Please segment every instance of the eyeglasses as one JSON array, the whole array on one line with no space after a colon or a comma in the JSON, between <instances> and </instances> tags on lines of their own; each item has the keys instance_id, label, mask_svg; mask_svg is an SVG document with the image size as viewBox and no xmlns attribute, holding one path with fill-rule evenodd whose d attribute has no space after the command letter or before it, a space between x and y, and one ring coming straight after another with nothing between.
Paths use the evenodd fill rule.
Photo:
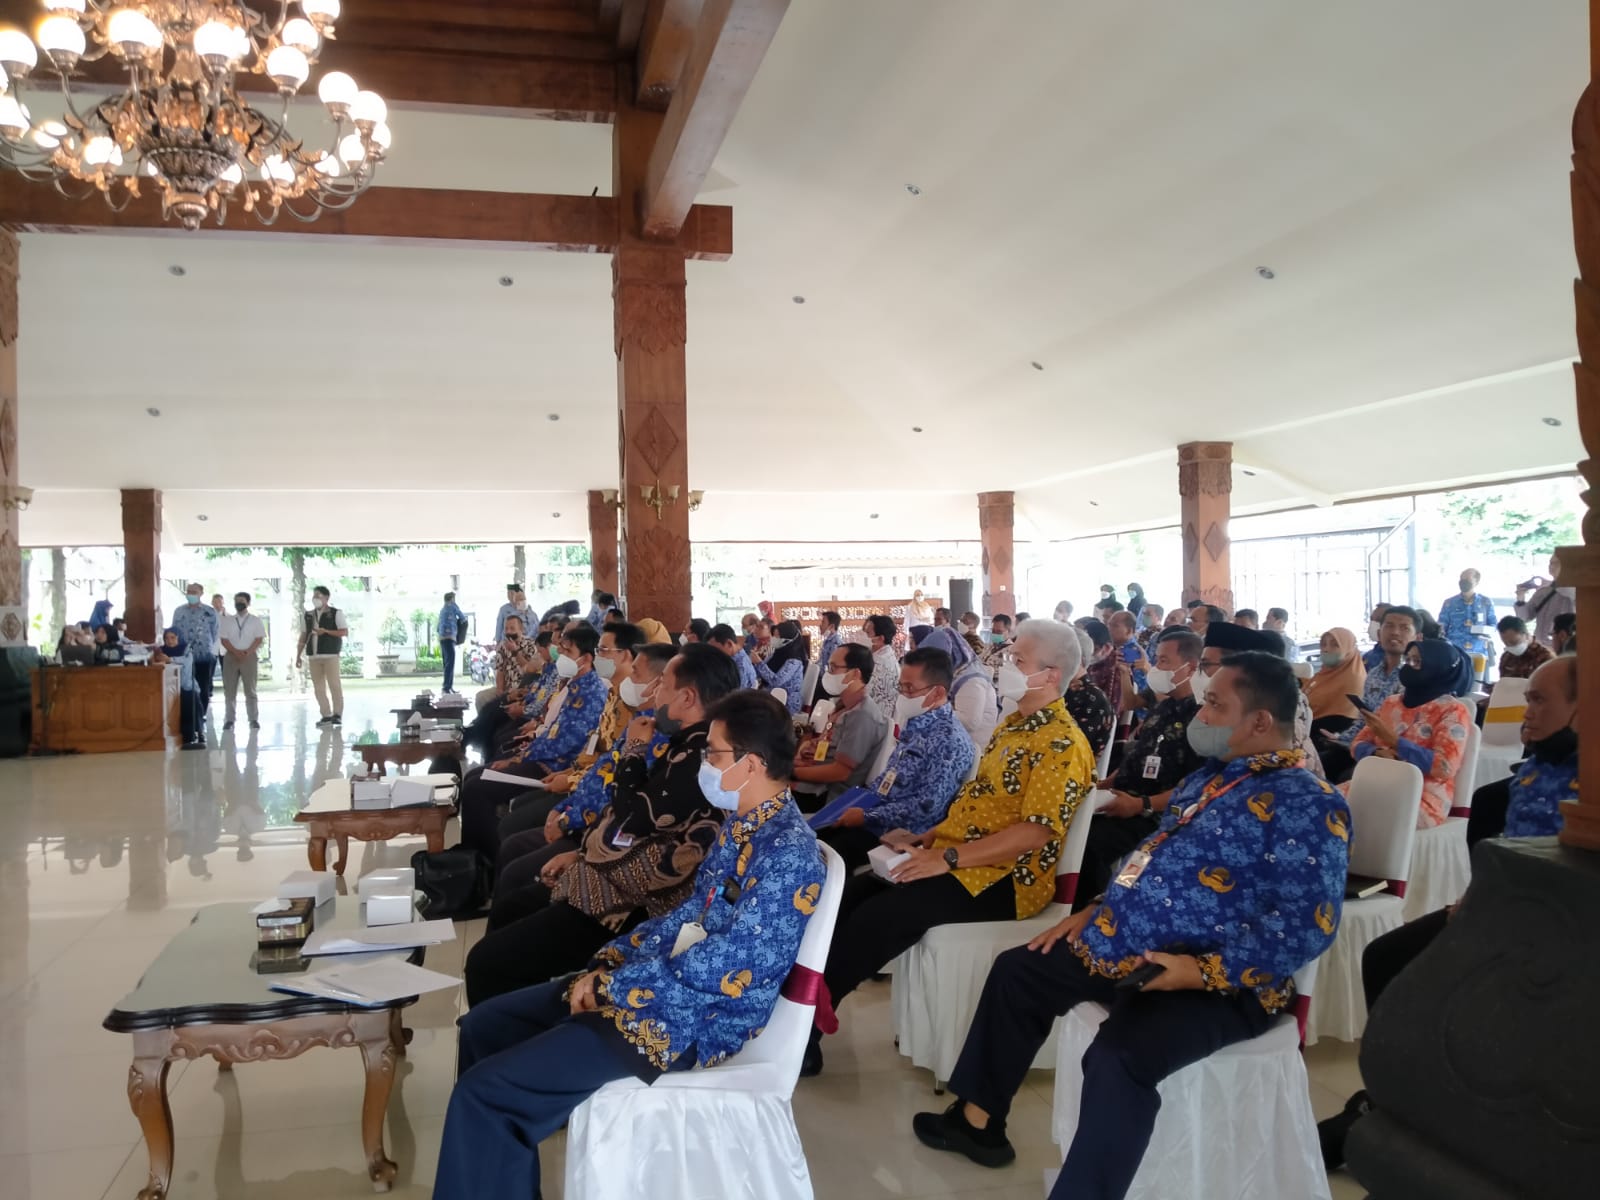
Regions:
<instances>
[{"instance_id":1,"label":"eyeglasses","mask_svg":"<svg viewBox=\"0 0 1600 1200\"><path fill-rule=\"evenodd\" d=\"M1202 661L1198 666L1198 671L1207 678L1214 676L1221 668L1222 664L1219 662L1210 662Z\"/></svg>"},{"instance_id":2,"label":"eyeglasses","mask_svg":"<svg viewBox=\"0 0 1600 1200\"><path fill-rule=\"evenodd\" d=\"M907 690L906 686L902 685L897 689L900 696L908 698L915 698L924 696L930 693L938 685L929 685L917 690Z\"/></svg>"}]
</instances>

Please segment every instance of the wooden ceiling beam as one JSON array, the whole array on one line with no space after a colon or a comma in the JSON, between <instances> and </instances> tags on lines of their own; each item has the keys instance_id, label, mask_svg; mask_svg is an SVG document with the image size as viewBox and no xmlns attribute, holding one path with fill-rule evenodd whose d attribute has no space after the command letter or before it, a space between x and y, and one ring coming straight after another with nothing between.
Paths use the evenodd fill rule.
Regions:
<instances>
[{"instance_id":1,"label":"wooden ceiling beam","mask_svg":"<svg viewBox=\"0 0 1600 1200\"><path fill-rule=\"evenodd\" d=\"M790 0L703 0L694 42L652 152L639 201L638 217L643 236L669 241L677 236L787 9Z\"/></svg>"},{"instance_id":2,"label":"wooden ceiling beam","mask_svg":"<svg viewBox=\"0 0 1600 1200\"><path fill-rule=\"evenodd\" d=\"M437 0L383 0L376 4L364 4L359 11L352 9L344 15L338 25L340 39L362 27L380 27L393 21L437 22L491 29L510 29L558 33L598 35L600 28L595 12L580 0L559 7L530 4L522 0L494 3L483 0L454 0L443 5Z\"/></svg>"},{"instance_id":3,"label":"wooden ceiling beam","mask_svg":"<svg viewBox=\"0 0 1600 1200\"><path fill-rule=\"evenodd\" d=\"M620 239L617 204L614 198L410 188L373 188L342 213L325 213L309 225L284 214L275 226L261 226L252 215L233 208L227 226L190 232L162 218L158 199L148 194L116 213L94 196L81 201L64 198L46 184L31 183L9 171L0 173L0 228L15 233L160 233L178 237L222 236L279 239L286 237L354 239L382 244L420 242L498 247L513 250L540 250L608 254L615 250ZM677 243L687 258L725 261L732 253L732 209L719 206L695 206Z\"/></svg>"},{"instance_id":4,"label":"wooden ceiling beam","mask_svg":"<svg viewBox=\"0 0 1600 1200\"><path fill-rule=\"evenodd\" d=\"M637 106L648 110L666 112L691 50L703 0L651 0L647 9L638 51L638 83Z\"/></svg>"}]
</instances>

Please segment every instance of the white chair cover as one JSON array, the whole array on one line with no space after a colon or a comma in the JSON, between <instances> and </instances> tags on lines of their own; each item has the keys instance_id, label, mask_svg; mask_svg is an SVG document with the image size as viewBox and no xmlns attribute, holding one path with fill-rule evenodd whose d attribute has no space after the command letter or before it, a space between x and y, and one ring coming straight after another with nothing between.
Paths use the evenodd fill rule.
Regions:
<instances>
[{"instance_id":1,"label":"white chair cover","mask_svg":"<svg viewBox=\"0 0 1600 1200\"><path fill-rule=\"evenodd\" d=\"M1096 765L1096 781L1106 779L1110 773L1110 761L1115 742L1115 737L1108 737L1106 745L1099 754Z\"/></svg>"},{"instance_id":2,"label":"white chair cover","mask_svg":"<svg viewBox=\"0 0 1600 1200\"><path fill-rule=\"evenodd\" d=\"M775 687L771 689L771 695L781 703L787 704L788 696L787 689L780 687Z\"/></svg>"},{"instance_id":3,"label":"white chair cover","mask_svg":"<svg viewBox=\"0 0 1600 1200\"><path fill-rule=\"evenodd\" d=\"M1294 1019L1285 1015L1261 1037L1227 1047L1172 1075L1158 1086L1161 1104L1150 1146L1128 1193L1128 1200L1169 1200L1178 1196L1200 1200L1331 1200ZM1107 1013L1099 1004L1081 1004L1060 1021L1052 1134L1065 1155L1077 1127L1083 1083L1081 1061Z\"/></svg>"},{"instance_id":4,"label":"white chair cover","mask_svg":"<svg viewBox=\"0 0 1600 1200\"><path fill-rule=\"evenodd\" d=\"M822 668L822 663L818 660L809 663L804 674L802 688L802 708L808 705L816 692L816 687Z\"/></svg>"},{"instance_id":5,"label":"white chair cover","mask_svg":"<svg viewBox=\"0 0 1600 1200\"><path fill-rule=\"evenodd\" d=\"M900 1053L935 1075L935 1090L940 1092L954 1069L994 960L1004 951L1026 943L1068 916L1086 846L1092 810L1085 800L1070 823L1057 867L1057 901L1026 920L945 925L932 928L917 944L894 960L890 970L893 1025ZM1049 1069L1055 1058L1054 1030L1033 1064L1040 1069Z\"/></svg>"},{"instance_id":6,"label":"white chair cover","mask_svg":"<svg viewBox=\"0 0 1600 1200\"><path fill-rule=\"evenodd\" d=\"M1308 1046L1324 1036L1346 1041L1359 1040L1367 1015L1361 976L1361 957L1369 943L1404 923L1404 898L1399 892L1405 890L1410 872L1423 786L1423 775L1414 765L1370 756L1357 765L1347 797L1351 813L1350 874L1390 880L1391 892L1346 902L1334 943L1322 958L1318 986L1310 1004L1305 1037Z\"/></svg>"},{"instance_id":7,"label":"white chair cover","mask_svg":"<svg viewBox=\"0 0 1600 1200\"><path fill-rule=\"evenodd\" d=\"M1456 774L1451 816L1441 826L1417 830L1404 908L1405 920L1410 921L1458 901L1470 882L1471 870L1466 838L1467 821L1476 779L1480 750L1481 735L1476 726L1469 726L1461 765Z\"/></svg>"},{"instance_id":8,"label":"white chair cover","mask_svg":"<svg viewBox=\"0 0 1600 1200\"><path fill-rule=\"evenodd\" d=\"M663 1075L650 1087L632 1078L605 1085L572 1113L567 1140L564 1195L570 1200L812 1200L814 1193L790 1103L814 1014L814 1008L779 997L766 1028L739 1053L718 1066ZM844 862L832 849L819 843L828 868L823 894L807 926L797 959L798 966L823 971L846 878Z\"/></svg>"}]
</instances>

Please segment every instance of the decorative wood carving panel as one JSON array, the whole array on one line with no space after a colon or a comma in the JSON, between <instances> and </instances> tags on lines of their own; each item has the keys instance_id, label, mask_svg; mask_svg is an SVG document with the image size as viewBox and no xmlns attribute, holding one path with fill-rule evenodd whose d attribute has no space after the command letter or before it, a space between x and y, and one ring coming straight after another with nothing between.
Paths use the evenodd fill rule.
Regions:
<instances>
[{"instance_id":1,"label":"decorative wood carving panel","mask_svg":"<svg viewBox=\"0 0 1600 1200\"><path fill-rule=\"evenodd\" d=\"M0 346L9 347L16 342L19 332L19 316L18 283L20 275L20 250L18 238L14 233L0 231Z\"/></svg>"},{"instance_id":2,"label":"decorative wood carving panel","mask_svg":"<svg viewBox=\"0 0 1600 1200\"><path fill-rule=\"evenodd\" d=\"M1228 527L1231 504L1231 443L1206 442L1182 444L1178 449L1183 558L1183 602L1200 600L1230 611L1233 605Z\"/></svg>"}]
</instances>

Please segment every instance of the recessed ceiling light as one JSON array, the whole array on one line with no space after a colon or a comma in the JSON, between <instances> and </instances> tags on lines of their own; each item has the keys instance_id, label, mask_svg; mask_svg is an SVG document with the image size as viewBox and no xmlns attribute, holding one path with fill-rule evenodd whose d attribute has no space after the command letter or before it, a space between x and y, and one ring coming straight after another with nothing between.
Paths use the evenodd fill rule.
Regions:
<instances>
[{"instance_id":1,"label":"recessed ceiling light","mask_svg":"<svg viewBox=\"0 0 1600 1200\"><path fill-rule=\"evenodd\" d=\"M912 426L912 433L919 433L919 434L923 432L923 427L919 426Z\"/></svg>"},{"instance_id":2,"label":"recessed ceiling light","mask_svg":"<svg viewBox=\"0 0 1600 1200\"><path fill-rule=\"evenodd\" d=\"M500 286L508 288L512 286L514 282L513 276L501 276L498 281Z\"/></svg>"},{"instance_id":3,"label":"recessed ceiling light","mask_svg":"<svg viewBox=\"0 0 1600 1200\"><path fill-rule=\"evenodd\" d=\"M802 305L806 303L806 298L802 295L796 295L792 297L793 303L798 305Z\"/></svg>"},{"instance_id":4,"label":"recessed ceiling light","mask_svg":"<svg viewBox=\"0 0 1600 1200\"><path fill-rule=\"evenodd\" d=\"M1090 506L1095 507L1099 507L1099 502L1094 500L1089 501Z\"/></svg>"},{"instance_id":5,"label":"recessed ceiling light","mask_svg":"<svg viewBox=\"0 0 1600 1200\"><path fill-rule=\"evenodd\" d=\"M1042 363L1037 361L1034 361L1029 364L1037 371L1043 371L1044 367Z\"/></svg>"},{"instance_id":6,"label":"recessed ceiling light","mask_svg":"<svg viewBox=\"0 0 1600 1200\"><path fill-rule=\"evenodd\" d=\"M153 418L159 418L161 415L161 410L156 407L147 407L146 411L149 416Z\"/></svg>"},{"instance_id":7,"label":"recessed ceiling light","mask_svg":"<svg viewBox=\"0 0 1600 1200\"><path fill-rule=\"evenodd\" d=\"M1270 267L1264 266L1260 266L1256 268L1257 275L1264 280L1271 280L1275 278L1275 273Z\"/></svg>"},{"instance_id":8,"label":"recessed ceiling light","mask_svg":"<svg viewBox=\"0 0 1600 1200\"><path fill-rule=\"evenodd\" d=\"M552 519L559 519L562 514L558 511L552 513Z\"/></svg>"},{"instance_id":9,"label":"recessed ceiling light","mask_svg":"<svg viewBox=\"0 0 1600 1200\"><path fill-rule=\"evenodd\" d=\"M922 193L922 189L917 185L913 183L909 183L905 185L908 193L913 196L920 196Z\"/></svg>"},{"instance_id":10,"label":"recessed ceiling light","mask_svg":"<svg viewBox=\"0 0 1600 1200\"><path fill-rule=\"evenodd\" d=\"M197 520L203 522L208 521L208 514L197 514Z\"/></svg>"},{"instance_id":11,"label":"recessed ceiling light","mask_svg":"<svg viewBox=\"0 0 1600 1200\"><path fill-rule=\"evenodd\" d=\"M1241 468L1242 474L1251 477L1255 477L1257 473L1256 471L1248 468Z\"/></svg>"},{"instance_id":12,"label":"recessed ceiling light","mask_svg":"<svg viewBox=\"0 0 1600 1200\"><path fill-rule=\"evenodd\" d=\"M870 514L869 519L875 520L879 519L880 514L875 512Z\"/></svg>"},{"instance_id":13,"label":"recessed ceiling light","mask_svg":"<svg viewBox=\"0 0 1600 1200\"><path fill-rule=\"evenodd\" d=\"M1562 421L1560 419L1552 417L1543 417L1543 423L1552 427L1558 427L1562 425Z\"/></svg>"},{"instance_id":14,"label":"recessed ceiling light","mask_svg":"<svg viewBox=\"0 0 1600 1200\"><path fill-rule=\"evenodd\" d=\"M169 272L172 276L181 278L187 274L186 270L183 266L174 264L169 267Z\"/></svg>"},{"instance_id":15,"label":"recessed ceiling light","mask_svg":"<svg viewBox=\"0 0 1600 1200\"><path fill-rule=\"evenodd\" d=\"M554 422L559 421L561 418L559 413L551 413L547 414L547 420Z\"/></svg>"}]
</instances>

